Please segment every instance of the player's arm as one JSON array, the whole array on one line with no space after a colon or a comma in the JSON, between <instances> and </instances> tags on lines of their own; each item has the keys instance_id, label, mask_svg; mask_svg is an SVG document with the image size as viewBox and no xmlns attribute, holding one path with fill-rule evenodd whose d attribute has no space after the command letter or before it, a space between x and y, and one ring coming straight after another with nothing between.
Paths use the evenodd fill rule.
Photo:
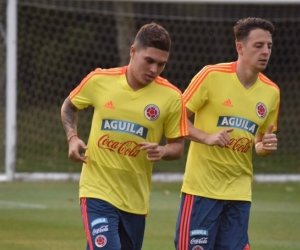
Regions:
<instances>
[{"instance_id":1,"label":"player's arm","mask_svg":"<svg viewBox=\"0 0 300 250\"><path fill-rule=\"evenodd\" d=\"M69 97L67 97L64 102L61 108L61 117L64 129L66 133L67 139L68 141L73 135L77 135L77 131L78 115L78 110L71 102Z\"/></svg>"},{"instance_id":2,"label":"player's arm","mask_svg":"<svg viewBox=\"0 0 300 250\"><path fill-rule=\"evenodd\" d=\"M162 159L167 161L174 160L181 158L183 154L184 149L185 139L184 137L180 137L178 138L167 138L167 144L163 147L164 149L164 154L162 158Z\"/></svg>"},{"instance_id":3,"label":"player's arm","mask_svg":"<svg viewBox=\"0 0 300 250\"><path fill-rule=\"evenodd\" d=\"M278 141L276 136L277 135L272 132L274 125L270 125L266 133L260 133L258 132L255 138L255 147L256 153L260 156L265 156L270 154L277 150L277 145Z\"/></svg>"},{"instance_id":4,"label":"player's arm","mask_svg":"<svg viewBox=\"0 0 300 250\"><path fill-rule=\"evenodd\" d=\"M209 134L195 127L192 122L188 119L188 128L189 134L186 138L192 141L208 145L208 146L212 146L217 145L221 147L225 147L228 143L230 140L230 138L228 134L229 133L233 131L233 129L223 129L213 134ZM191 117L194 113L186 107L186 112L188 117Z\"/></svg>"},{"instance_id":5,"label":"player's arm","mask_svg":"<svg viewBox=\"0 0 300 250\"><path fill-rule=\"evenodd\" d=\"M147 142L143 142L139 143L140 148L141 150L145 150L147 153L147 158L148 160L153 162L158 161L162 159L168 161L179 159L183 154L185 139L184 137L179 137L177 138L166 138L167 142L165 146L161 146L156 143Z\"/></svg>"},{"instance_id":6,"label":"player's arm","mask_svg":"<svg viewBox=\"0 0 300 250\"><path fill-rule=\"evenodd\" d=\"M66 133L67 139L69 146L69 158L74 161L77 162L82 162L86 163L86 158L87 158L84 154L80 154L79 150L85 150L88 148L87 147L83 141L79 139L77 134L78 112L79 110L73 105L69 97L67 97L64 102L61 108L61 117L63 125L64 128Z\"/></svg>"}]
</instances>

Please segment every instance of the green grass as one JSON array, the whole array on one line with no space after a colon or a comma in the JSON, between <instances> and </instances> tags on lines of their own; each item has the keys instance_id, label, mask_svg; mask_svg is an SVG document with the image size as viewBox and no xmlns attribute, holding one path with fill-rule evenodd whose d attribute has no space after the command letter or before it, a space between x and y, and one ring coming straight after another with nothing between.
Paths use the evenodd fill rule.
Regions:
<instances>
[{"instance_id":1,"label":"green grass","mask_svg":"<svg viewBox=\"0 0 300 250\"><path fill-rule=\"evenodd\" d=\"M11 183L0 183L0 250L33 250L37 249L54 250L60 249L67 250L85 249L85 238L78 201L78 182L15 182ZM300 183L263 184L253 183L253 201L250 220L249 233L252 249L257 250L296 250L300 249L300 240L299 236L300 228ZM152 192L150 213L147 219L146 231L143 250L165 250L174 249L173 244L174 231L179 203L179 197L180 183L154 183Z\"/></svg>"}]
</instances>

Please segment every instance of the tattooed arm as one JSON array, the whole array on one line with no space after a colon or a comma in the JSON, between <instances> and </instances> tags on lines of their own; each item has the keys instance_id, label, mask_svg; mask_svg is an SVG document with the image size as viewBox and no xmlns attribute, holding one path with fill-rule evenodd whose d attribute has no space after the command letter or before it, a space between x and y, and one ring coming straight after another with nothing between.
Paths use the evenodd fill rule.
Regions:
<instances>
[{"instance_id":1,"label":"tattooed arm","mask_svg":"<svg viewBox=\"0 0 300 250\"><path fill-rule=\"evenodd\" d=\"M64 102L61 109L61 117L63 125L65 131L67 136L67 140L69 140L70 137L74 135L77 135L77 130L78 114L78 110L71 102L69 97L67 97Z\"/></svg>"},{"instance_id":2,"label":"tattooed arm","mask_svg":"<svg viewBox=\"0 0 300 250\"><path fill-rule=\"evenodd\" d=\"M82 162L86 163L86 159L87 157L84 153L80 153L80 150L86 150L87 148L86 144L78 137L77 132L78 114L78 110L71 102L69 97L67 97L64 102L61 108L61 117L64 129L66 133L67 139L69 146L69 158L74 161L77 162Z\"/></svg>"}]
</instances>

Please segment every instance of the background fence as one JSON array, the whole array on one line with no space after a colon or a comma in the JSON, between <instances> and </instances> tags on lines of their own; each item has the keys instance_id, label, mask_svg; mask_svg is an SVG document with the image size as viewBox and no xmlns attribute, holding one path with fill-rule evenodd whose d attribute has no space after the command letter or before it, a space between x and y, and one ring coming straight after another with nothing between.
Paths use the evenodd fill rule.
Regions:
<instances>
[{"instance_id":1,"label":"background fence","mask_svg":"<svg viewBox=\"0 0 300 250\"><path fill-rule=\"evenodd\" d=\"M281 108L278 133L279 145L278 151L273 156L264 158L254 157L254 168L256 173L300 173L299 143L300 139L299 127L300 119L299 95L300 91L300 46L300 4L248 4L243 1L239 4L218 4L195 2L191 3L175 2L150 2L102 1L90 0L83 1L67 0L63 1L53 0L18 0L18 17L17 116L17 153L16 172L79 172L80 165L72 163L67 157L67 144L60 118L60 108L64 99L86 74L98 67L107 68L128 64L130 46L138 29L146 23L154 21L164 26L170 33L173 42L171 56L163 75L183 91L191 79L204 65L237 60L232 27L238 19L249 17L260 17L268 19L275 24L276 32L273 38L274 45L270 62L264 73L272 80L278 84L281 90ZM0 0L0 172L4 172L5 132L5 47L5 36L7 0ZM171 171L180 172L184 170L185 155L181 160L173 162L162 162L157 164L154 171L159 172ZM83 139L87 140L92 110L79 113L79 133Z\"/></svg>"}]
</instances>

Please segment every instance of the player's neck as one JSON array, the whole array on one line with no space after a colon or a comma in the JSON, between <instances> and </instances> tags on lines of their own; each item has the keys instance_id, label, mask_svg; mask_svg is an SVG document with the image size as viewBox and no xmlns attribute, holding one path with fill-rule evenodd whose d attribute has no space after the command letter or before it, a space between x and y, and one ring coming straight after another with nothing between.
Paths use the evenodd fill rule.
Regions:
<instances>
[{"instance_id":1,"label":"player's neck","mask_svg":"<svg viewBox=\"0 0 300 250\"><path fill-rule=\"evenodd\" d=\"M144 87L143 85L138 82L134 76L131 71L130 66L128 66L126 72L126 79L128 84L132 90L137 91Z\"/></svg>"},{"instance_id":2,"label":"player's neck","mask_svg":"<svg viewBox=\"0 0 300 250\"><path fill-rule=\"evenodd\" d=\"M254 85L257 80L259 72L256 71L247 67L241 63L237 63L236 69L236 73L239 80L245 89L249 89L250 88Z\"/></svg>"}]
</instances>

